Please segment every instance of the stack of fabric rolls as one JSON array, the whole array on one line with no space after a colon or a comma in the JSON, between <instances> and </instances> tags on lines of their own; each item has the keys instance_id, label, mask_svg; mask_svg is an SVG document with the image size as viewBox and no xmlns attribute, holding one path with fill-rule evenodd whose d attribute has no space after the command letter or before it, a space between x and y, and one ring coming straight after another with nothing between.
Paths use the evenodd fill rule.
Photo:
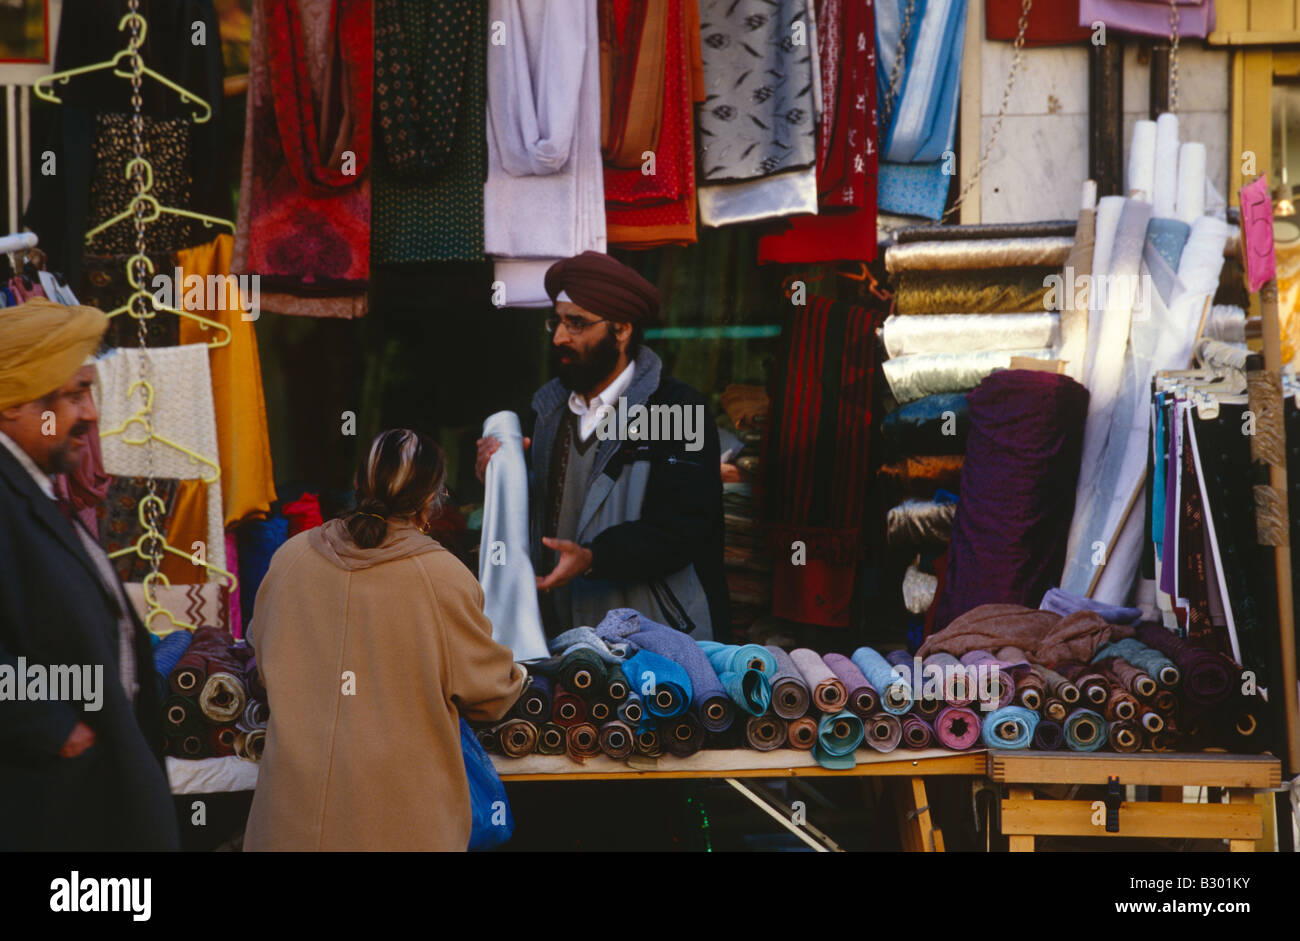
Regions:
<instances>
[{"instance_id":1,"label":"stack of fabric rolls","mask_svg":"<svg viewBox=\"0 0 1300 941\"><path fill-rule=\"evenodd\" d=\"M263 752L269 715L266 692L259 679L252 647L234 641L227 631L213 627L201 627L192 633L183 629L171 632L154 648L155 674L164 698L162 704L167 754L180 758L195 759L233 755L258 762Z\"/></svg>"}]
</instances>

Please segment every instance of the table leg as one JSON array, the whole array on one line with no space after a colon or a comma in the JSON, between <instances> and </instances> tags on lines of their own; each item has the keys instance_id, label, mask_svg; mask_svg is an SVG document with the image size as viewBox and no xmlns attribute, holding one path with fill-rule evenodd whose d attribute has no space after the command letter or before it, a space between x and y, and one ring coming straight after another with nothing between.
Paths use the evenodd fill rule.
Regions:
<instances>
[{"instance_id":1,"label":"table leg","mask_svg":"<svg viewBox=\"0 0 1300 941\"><path fill-rule=\"evenodd\" d=\"M1229 803L1238 804L1251 804L1255 803L1254 793L1251 789L1233 788L1228 790L1229 798ZM1256 841L1249 839L1229 839L1229 846L1230 852L1254 852L1256 848Z\"/></svg>"},{"instance_id":2,"label":"table leg","mask_svg":"<svg viewBox=\"0 0 1300 941\"><path fill-rule=\"evenodd\" d=\"M1012 835L1008 837L1010 852L1035 852L1035 837L1031 835ZM1008 785L1009 799L1018 800L1034 800L1033 787L1026 785Z\"/></svg>"}]
</instances>

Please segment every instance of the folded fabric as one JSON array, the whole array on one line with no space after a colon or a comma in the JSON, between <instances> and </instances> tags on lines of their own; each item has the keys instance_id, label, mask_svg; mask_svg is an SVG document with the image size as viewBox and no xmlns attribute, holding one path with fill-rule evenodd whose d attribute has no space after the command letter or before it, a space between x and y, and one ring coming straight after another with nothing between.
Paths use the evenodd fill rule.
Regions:
<instances>
[{"instance_id":1,"label":"folded fabric","mask_svg":"<svg viewBox=\"0 0 1300 941\"><path fill-rule=\"evenodd\" d=\"M538 727L528 720L515 718L506 720L495 727L498 746L507 757L516 758L533 753L536 749L538 738Z\"/></svg>"},{"instance_id":2,"label":"folded fabric","mask_svg":"<svg viewBox=\"0 0 1300 941\"><path fill-rule=\"evenodd\" d=\"M1091 28L1095 22L1103 22L1109 28L1125 33L1166 38L1170 35L1170 4L1148 0L1079 0L1078 24L1080 28ZM1178 34L1181 39L1206 38L1213 29L1215 21L1213 0L1179 0L1176 7L1178 15Z\"/></svg>"},{"instance_id":3,"label":"folded fabric","mask_svg":"<svg viewBox=\"0 0 1300 941\"><path fill-rule=\"evenodd\" d=\"M902 739L902 725L898 717L887 713L877 713L862 719L863 723L866 743L875 750L885 753L893 751L900 743Z\"/></svg>"},{"instance_id":4,"label":"folded fabric","mask_svg":"<svg viewBox=\"0 0 1300 941\"><path fill-rule=\"evenodd\" d=\"M175 629L163 611L171 612L177 620L200 627L214 627L228 632L230 624L230 613L227 590L223 584L216 581L203 584L154 584L149 591L160 607L149 616L150 609L143 582L124 582L127 596L137 614L151 631L160 634L190 634L187 630Z\"/></svg>"},{"instance_id":5,"label":"folded fabric","mask_svg":"<svg viewBox=\"0 0 1300 941\"><path fill-rule=\"evenodd\" d=\"M765 648L773 657L777 663L776 671L771 675L772 708L776 715L785 719L794 719L804 716L808 711L810 703L810 694L808 685L790 655L780 647L769 645Z\"/></svg>"},{"instance_id":6,"label":"folded fabric","mask_svg":"<svg viewBox=\"0 0 1300 941\"><path fill-rule=\"evenodd\" d=\"M1039 717L1035 712L1020 706L1005 706L994 711L985 718L983 725L983 741L988 747L1006 749L1027 749L1032 741L1034 731L1039 721Z\"/></svg>"},{"instance_id":7,"label":"folded fabric","mask_svg":"<svg viewBox=\"0 0 1300 941\"><path fill-rule=\"evenodd\" d=\"M845 711L834 715L824 714L820 720L818 726L817 741L813 749L813 756L823 767L838 769L852 768L856 764L853 753L862 742L864 737L863 720L849 712Z\"/></svg>"},{"instance_id":8,"label":"folded fabric","mask_svg":"<svg viewBox=\"0 0 1300 941\"><path fill-rule=\"evenodd\" d=\"M895 669L878 653L870 647L859 647L850 658L877 692L880 700L880 708L893 715L902 715L909 711L913 704L913 693L909 679L902 672Z\"/></svg>"},{"instance_id":9,"label":"folded fabric","mask_svg":"<svg viewBox=\"0 0 1300 941\"><path fill-rule=\"evenodd\" d=\"M758 716L749 718L746 722L745 731L746 739L751 748L761 751L769 751L780 747L785 743L787 731L786 722L777 716Z\"/></svg>"},{"instance_id":10,"label":"folded fabric","mask_svg":"<svg viewBox=\"0 0 1300 941\"><path fill-rule=\"evenodd\" d=\"M1063 728L1059 720L1044 718L1037 723L1034 732L1032 746L1035 750L1043 750L1052 751L1061 750L1065 744Z\"/></svg>"},{"instance_id":11,"label":"folded fabric","mask_svg":"<svg viewBox=\"0 0 1300 941\"><path fill-rule=\"evenodd\" d=\"M933 738L933 731L931 727L926 721L916 714L909 714L901 718L902 743L905 747L913 749L923 749L929 747Z\"/></svg>"},{"instance_id":12,"label":"folded fabric","mask_svg":"<svg viewBox=\"0 0 1300 941\"><path fill-rule=\"evenodd\" d=\"M607 674L603 659L589 647L579 645L570 649L564 654L560 664L558 678L565 688L589 701L604 694L607 678Z\"/></svg>"},{"instance_id":13,"label":"folded fabric","mask_svg":"<svg viewBox=\"0 0 1300 941\"><path fill-rule=\"evenodd\" d=\"M600 637L593 628L583 626L570 629L549 640L547 645L551 653L566 653L575 646L587 646L608 664L619 665L630 653L628 643L616 642L610 643Z\"/></svg>"},{"instance_id":14,"label":"folded fabric","mask_svg":"<svg viewBox=\"0 0 1300 941\"><path fill-rule=\"evenodd\" d=\"M1107 740L1108 731L1106 720L1099 714L1087 708L1078 708L1071 712L1064 725L1065 743L1071 750L1089 752L1098 750Z\"/></svg>"},{"instance_id":15,"label":"folded fabric","mask_svg":"<svg viewBox=\"0 0 1300 941\"><path fill-rule=\"evenodd\" d=\"M617 760L621 760L629 756L635 747L635 738L632 729L621 720L611 720L600 727L599 736L600 749L608 756Z\"/></svg>"},{"instance_id":16,"label":"folded fabric","mask_svg":"<svg viewBox=\"0 0 1300 941\"><path fill-rule=\"evenodd\" d=\"M823 660L845 687L847 708L860 717L864 717L876 711L879 705L877 693L860 669L847 657L838 653L829 653L824 656Z\"/></svg>"},{"instance_id":17,"label":"folded fabric","mask_svg":"<svg viewBox=\"0 0 1300 941\"><path fill-rule=\"evenodd\" d=\"M805 682L812 691L812 701L819 710L825 713L838 713L846 707L847 699L845 686L825 662L820 654L808 648L798 648L790 652L790 657L800 672Z\"/></svg>"},{"instance_id":18,"label":"folded fabric","mask_svg":"<svg viewBox=\"0 0 1300 941\"><path fill-rule=\"evenodd\" d=\"M964 707L948 706L940 711L933 724L935 736L943 746L956 750L964 750L974 745L980 739L981 725L978 715L970 709Z\"/></svg>"},{"instance_id":19,"label":"folded fabric","mask_svg":"<svg viewBox=\"0 0 1300 941\"><path fill-rule=\"evenodd\" d=\"M948 626L927 638L917 652L923 656L942 651L958 656L973 650L999 649L1008 645L1018 647L1036 662L1050 664L1058 661L1090 659L1098 647L1111 639L1111 626L1094 612L1080 611L1063 618L1056 614L1011 604L984 604L970 610L954 619Z\"/></svg>"},{"instance_id":20,"label":"folded fabric","mask_svg":"<svg viewBox=\"0 0 1300 941\"><path fill-rule=\"evenodd\" d=\"M685 670L674 661L643 648L621 665L631 687L642 695L645 708L651 715L661 719L678 717L690 707L692 698L691 682Z\"/></svg>"},{"instance_id":21,"label":"folded fabric","mask_svg":"<svg viewBox=\"0 0 1300 941\"><path fill-rule=\"evenodd\" d=\"M1141 610L1137 608L1110 605L1077 595L1060 588L1052 587L1044 595L1039 606L1040 610L1051 611L1064 617L1079 610L1092 610L1109 623L1125 625L1136 624L1141 618Z\"/></svg>"}]
</instances>

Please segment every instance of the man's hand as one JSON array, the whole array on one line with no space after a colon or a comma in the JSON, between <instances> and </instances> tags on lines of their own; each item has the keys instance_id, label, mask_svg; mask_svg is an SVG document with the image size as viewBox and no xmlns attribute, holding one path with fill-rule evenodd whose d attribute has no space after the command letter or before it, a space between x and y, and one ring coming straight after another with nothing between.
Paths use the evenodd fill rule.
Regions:
<instances>
[{"instance_id":1,"label":"man's hand","mask_svg":"<svg viewBox=\"0 0 1300 941\"><path fill-rule=\"evenodd\" d=\"M96 739L94 731L84 722L78 721L61 748L59 753L61 757L70 758L76 757L95 744Z\"/></svg>"},{"instance_id":2,"label":"man's hand","mask_svg":"<svg viewBox=\"0 0 1300 941\"><path fill-rule=\"evenodd\" d=\"M484 481L487 464L492 456L500 447L500 442L496 437L489 437L477 439L476 445L477 451L476 455L475 474L480 482ZM523 448L527 450L531 442L530 438L525 437L522 441Z\"/></svg>"},{"instance_id":3,"label":"man's hand","mask_svg":"<svg viewBox=\"0 0 1300 941\"><path fill-rule=\"evenodd\" d=\"M560 558L552 572L544 577L536 576L536 584L539 591L546 591L566 585L583 574L591 568L593 561L592 551L572 541L543 537L542 541L544 546L561 554Z\"/></svg>"}]
</instances>

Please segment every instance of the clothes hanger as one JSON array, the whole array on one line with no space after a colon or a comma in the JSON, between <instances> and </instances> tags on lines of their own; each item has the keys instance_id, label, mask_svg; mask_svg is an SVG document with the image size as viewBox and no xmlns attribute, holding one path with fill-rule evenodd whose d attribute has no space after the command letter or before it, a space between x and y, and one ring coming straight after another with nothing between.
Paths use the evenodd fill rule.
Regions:
<instances>
[{"instance_id":1,"label":"clothes hanger","mask_svg":"<svg viewBox=\"0 0 1300 941\"><path fill-rule=\"evenodd\" d=\"M147 209L140 217L142 222L147 224L157 220L162 213L191 218L201 221L207 229L216 224L227 227L233 234L236 230L235 224L230 220L194 211L161 205L150 192L153 180L152 166L145 158L134 158L125 165L124 176L128 181L134 178L133 174L138 168L144 175L144 183L126 208L104 222L86 232L85 241L88 246L96 235L120 222L135 218L138 205Z\"/></svg>"},{"instance_id":2,"label":"clothes hanger","mask_svg":"<svg viewBox=\"0 0 1300 941\"><path fill-rule=\"evenodd\" d=\"M220 478L220 468L218 464L190 449L155 433L150 421L154 396L153 386L147 379L137 379L129 387L127 393L128 400L138 388L144 388L145 400L142 407L115 428L100 431L101 438L122 434L124 443L131 445L144 445L152 441L156 441L188 456L192 463L205 465L212 470L212 477L202 477L203 482L210 485L215 484ZM126 436L126 429L135 424L143 425L144 435L137 440Z\"/></svg>"},{"instance_id":3,"label":"clothes hanger","mask_svg":"<svg viewBox=\"0 0 1300 941\"><path fill-rule=\"evenodd\" d=\"M149 275L153 275L155 270L152 260L146 255L137 255L128 260L127 269L128 282L137 290L120 306L107 313L107 317L112 318L125 313L139 320L151 319L160 311L167 312L190 319L202 325L205 329L212 328L217 330L221 336L207 344L209 350L230 345L233 334L229 326L193 312L158 304L155 298L138 280L136 262L142 262ZM142 300L147 303L137 312L135 304Z\"/></svg>"},{"instance_id":4,"label":"clothes hanger","mask_svg":"<svg viewBox=\"0 0 1300 941\"><path fill-rule=\"evenodd\" d=\"M148 77L173 90L180 96L182 103L196 105L199 109L190 115L195 123L205 123L211 118L212 108L205 100L143 64L139 50L145 39L148 25L145 16L133 11L123 16L118 25L119 32L138 26L139 33L128 40L127 48L118 52L112 59L51 74L35 81L32 92L40 99L57 104L64 103L50 90L55 83L66 85L72 78L108 69L117 77L130 79L135 72Z\"/></svg>"}]
</instances>

